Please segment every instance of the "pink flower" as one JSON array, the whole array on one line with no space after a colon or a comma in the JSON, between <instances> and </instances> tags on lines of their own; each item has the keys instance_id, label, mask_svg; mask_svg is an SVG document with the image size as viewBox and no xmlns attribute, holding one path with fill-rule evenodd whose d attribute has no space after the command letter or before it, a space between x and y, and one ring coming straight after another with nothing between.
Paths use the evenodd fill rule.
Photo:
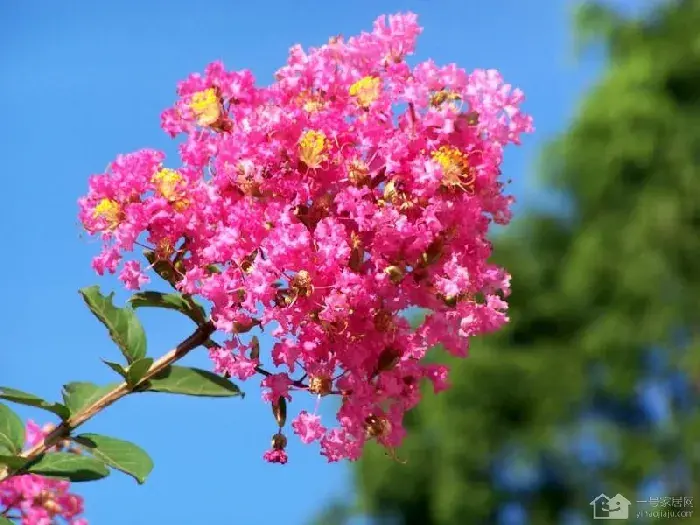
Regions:
<instances>
[{"instance_id":1,"label":"pink flower","mask_svg":"<svg viewBox=\"0 0 700 525\"><path fill-rule=\"evenodd\" d=\"M43 430L39 425L32 420L28 420L26 424L26 447L32 447L43 440L45 436L45 432Z\"/></svg>"},{"instance_id":2,"label":"pink flower","mask_svg":"<svg viewBox=\"0 0 700 525\"><path fill-rule=\"evenodd\" d=\"M295 433L299 436L303 443L308 444L322 438L326 431L325 427L321 425L321 419L319 416L302 411L292 423L292 427Z\"/></svg>"},{"instance_id":3,"label":"pink flower","mask_svg":"<svg viewBox=\"0 0 700 525\"><path fill-rule=\"evenodd\" d=\"M178 83L176 103L160 115L163 131L180 140L178 162L148 148L118 157L105 172L89 178L87 195L79 200L79 217L87 232L102 240L102 250L92 262L97 274L117 273L127 289L140 290L155 269L140 263L134 251L145 243L162 265L171 265L175 287L211 306L210 317L225 343L208 351L216 372L242 381L262 372L263 399L266 404L295 395L342 395L335 428L323 428L317 416L301 411L291 425L303 442L320 441L321 453L331 461L359 458L366 442L371 439L390 449L399 445L405 432L402 423L405 412L420 402L420 379L430 380L436 392L447 389L447 367L428 364L424 359L438 343L455 356L467 357L471 338L500 329L507 321L508 272L489 263L492 248L488 238L491 225L509 222L513 198L505 193L500 171L505 148L533 130L531 117L520 110L525 97L494 69L471 71L427 60L412 66L407 63L422 30L414 13L378 17L370 31L310 49L294 46L270 86L259 86L250 71L228 71L219 60ZM411 307L431 311L416 331L400 315ZM262 330L271 340L269 349L255 348L250 337L253 330ZM284 463L287 458L284 446L273 446L265 460ZM271 361L275 370L263 370L261 363Z\"/></svg>"},{"instance_id":4,"label":"pink flower","mask_svg":"<svg viewBox=\"0 0 700 525\"><path fill-rule=\"evenodd\" d=\"M289 393L289 389L293 382L286 373L279 373L266 377L262 382L262 386L270 389L263 393L263 399L271 402L276 401L281 397L291 400L291 396Z\"/></svg>"},{"instance_id":5,"label":"pink flower","mask_svg":"<svg viewBox=\"0 0 700 525\"><path fill-rule=\"evenodd\" d=\"M266 462L273 463L286 464L288 460L288 456L285 450L280 450L270 449L264 453L263 458Z\"/></svg>"},{"instance_id":6,"label":"pink flower","mask_svg":"<svg viewBox=\"0 0 700 525\"><path fill-rule=\"evenodd\" d=\"M10 477L0 483L0 504L9 514L19 516L23 525L51 525L56 522L55 518L60 517L72 525L87 525L87 521L79 516L83 511L83 499L79 496L69 492L70 483L52 478L47 478L37 475L30 474ZM28 421L26 430L28 446L35 444L43 439L47 430L40 428L34 421Z\"/></svg>"},{"instance_id":7,"label":"pink flower","mask_svg":"<svg viewBox=\"0 0 700 525\"><path fill-rule=\"evenodd\" d=\"M131 260L125 263L124 267L119 276L120 279L128 290L140 290L144 284L150 281L150 278L142 272L139 262Z\"/></svg>"}]
</instances>

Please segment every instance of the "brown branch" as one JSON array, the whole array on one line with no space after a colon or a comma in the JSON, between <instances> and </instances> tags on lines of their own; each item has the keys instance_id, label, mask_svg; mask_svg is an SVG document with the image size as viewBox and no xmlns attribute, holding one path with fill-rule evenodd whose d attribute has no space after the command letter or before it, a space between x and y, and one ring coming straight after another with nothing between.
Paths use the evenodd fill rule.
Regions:
<instances>
[{"instance_id":1,"label":"brown branch","mask_svg":"<svg viewBox=\"0 0 700 525\"><path fill-rule=\"evenodd\" d=\"M94 402L75 414L52 430L43 440L22 453L20 457L30 460L39 457L67 437L78 427L115 402L138 389L154 376L163 371L169 366L183 357L195 348L205 343L215 330L213 323L207 322L198 327L196 331L172 350L155 361L140 381L132 387L125 382L121 383L112 390ZM4 472L0 470L0 482L13 475L9 469Z\"/></svg>"}]
</instances>

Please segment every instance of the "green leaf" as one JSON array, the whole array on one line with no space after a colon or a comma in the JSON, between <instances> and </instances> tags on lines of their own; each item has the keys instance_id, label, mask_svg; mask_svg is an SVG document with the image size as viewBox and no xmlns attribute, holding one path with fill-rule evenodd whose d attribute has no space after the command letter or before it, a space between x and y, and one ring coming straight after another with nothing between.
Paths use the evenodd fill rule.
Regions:
<instances>
[{"instance_id":1,"label":"green leaf","mask_svg":"<svg viewBox=\"0 0 700 525\"><path fill-rule=\"evenodd\" d=\"M114 371L118 374L124 378L126 378L127 374L127 370L121 364L109 361L103 359L102 361Z\"/></svg>"},{"instance_id":2,"label":"green leaf","mask_svg":"<svg viewBox=\"0 0 700 525\"><path fill-rule=\"evenodd\" d=\"M151 378L148 391L162 392L207 397L229 397L243 395L238 387L226 379L211 372L199 369L171 365L162 372Z\"/></svg>"},{"instance_id":3,"label":"green leaf","mask_svg":"<svg viewBox=\"0 0 700 525\"><path fill-rule=\"evenodd\" d=\"M0 516L0 525L15 525L12 521L4 516Z\"/></svg>"},{"instance_id":4,"label":"green leaf","mask_svg":"<svg viewBox=\"0 0 700 525\"><path fill-rule=\"evenodd\" d=\"M31 406L43 409L53 413L65 420L69 415L68 409L65 405L58 403L52 403L44 400L32 394L8 387L0 387L0 399L3 399L27 406Z\"/></svg>"},{"instance_id":5,"label":"green leaf","mask_svg":"<svg viewBox=\"0 0 700 525\"><path fill-rule=\"evenodd\" d=\"M155 272L164 280L174 287L176 286L177 274L172 263L168 260L159 259L157 255L152 251L148 250L144 250L144 255L149 262Z\"/></svg>"},{"instance_id":6,"label":"green leaf","mask_svg":"<svg viewBox=\"0 0 700 525\"><path fill-rule=\"evenodd\" d=\"M154 307L170 309L178 311L186 315L196 323L203 323L206 319L206 313L203 307L191 298L177 293L169 293L167 294L155 291L147 291L134 294L129 300L133 308L146 307Z\"/></svg>"},{"instance_id":7,"label":"green leaf","mask_svg":"<svg viewBox=\"0 0 700 525\"><path fill-rule=\"evenodd\" d=\"M71 382L63 386L63 394L64 402L70 411L71 415L74 415L95 402L117 386L116 383L100 386L87 382Z\"/></svg>"},{"instance_id":8,"label":"green leaf","mask_svg":"<svg viewBox=\"0 0 700 525\"><path fill-rule=\"evenodd\" d=\"M139 359L132 363L128 370L126 378L128 384L133 387L135 385L141 380L148 371L153 363L154 359L147 357Z\"/></svg>"},{"instance_id":9,"label":"green leaf","mask_svg":"<svg viewBox=\"0 0 700 525\"><path fill-rule=\"evenodd\" d=\"M24 424L17 414L4 404L0 403L0 450L6 450L15 453L19 453L24 445L25 437L25 433Z\"/></svg>"},{"instance_id":10,"label":"green leaf","mask_svg":"<svg viewBox=\"0 0 700 525\"><path fill-rule=\"evenodd\" d=\"M143 484L153 468L153 462L145 451L133 443L106 436L95 434L82 434L73 438L73 440L88 449L90 453L110 466L133 477L139 484Z\"/></svg>"},{"instance_id":11,"label":"green leaf","mask_svg":"<svg viewBox=\"0 0 700 525\"><path fill-rule=\"evenodd\" d=\"M22 457L18 455L0 455L0 465L5 465L11 469L18 469L22 467L26 462L27 464L27 459Z\"/></svg>"},{"instance_id":12,"label":"green leaf","mask_svg":"<svg viewBox=\"0 0 700 525\"><path fill-rule=\"evenodd\" d=\"M113 305L114 292L107 296L102 295L98 286L84 288L79 291L87 305L93 313L108 329L111 337L121 350L129 363L146 355L146 334L134 310L130 307L118 308Z\"/></svg>"},{"instance_id":13,"label":"green leaf","mask_svg":"<svg viewBox=\"0 0 700 525\"><path fill-rule=\"evenodd\" d=\"M37 461L29 466L26 470L31 473L51 477L65 478L73 482L79 482L92 481L104 478L109 475L109 471L104 462L96 458L63 452L57 452L44 455Z\"/></svg>"}]
</instances>

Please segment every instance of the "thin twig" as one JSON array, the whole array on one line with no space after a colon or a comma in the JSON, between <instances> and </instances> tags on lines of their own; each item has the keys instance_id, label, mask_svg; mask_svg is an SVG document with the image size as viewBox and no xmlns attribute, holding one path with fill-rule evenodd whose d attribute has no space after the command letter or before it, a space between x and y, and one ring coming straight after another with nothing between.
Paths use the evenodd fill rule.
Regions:
<instances>
[{"instance_id":1,"label":"thin twig","mask_svg":"<svg viewBox=\"0 0 700 525\"><path fill-rule=\"evenodd\" d=\"M269 377L275 374L265 369L261 366L257 365L254 369L256 373L257 373L265 377ZM308 389L308 385L303 382L303 380L306 376L306 374L300 379L292 381L292 385L298 388L306 390ZM221 345L210 339L209 339L202 344L208 349L221 349Z\"/></svg>"},{"instance_id":2,"label":"thin twig","mask_svg":"<svg viewBox=\"0 0 700 525\"><path fill-rule=\"evenodd\" d=\"M20 457L30 460L39 457L67 437L78 427L115 402L138 389L153 377L164 370L169 366L183 357L195 348L205 343L215 330L213 323L207 322L198 327L196 331L172 350L154 362L144 376L137 384L130 386L125 382L121 383L112 390L94 402L78 412L52 430L43 440L20 454ZM0 482L12 476L12 471L8 469L4 472L0 472Z\"/></svg>"}]
</instances>

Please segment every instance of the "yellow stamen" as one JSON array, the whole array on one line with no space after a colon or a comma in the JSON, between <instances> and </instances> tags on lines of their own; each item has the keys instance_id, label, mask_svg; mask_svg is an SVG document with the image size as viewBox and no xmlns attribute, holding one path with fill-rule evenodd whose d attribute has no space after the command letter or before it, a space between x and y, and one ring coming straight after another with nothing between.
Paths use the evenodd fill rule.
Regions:
<instances>
[{"instance_id":1,"label":"yellow stamen","mask_svg":"<svg viewBox=\"0 0 700 525\"><path fill-rule=\"evenodd\" d=\"M189 201L183 197L183 191L182 186L183 178L181 174L174 170L166 168L163 168L153 176L152 181L156 186L159 193L170 202L171 202L177 211L182 211L188 207Z\"/></svg>"},{"instance_id":2,"label":"yellow stamen","mask_svg":"<svg viewBox=\"0 0 700 525\"><path fill-rule=\"evenodd\" d=\"M159 171L153 176L152 181L156 186L161 195L170 201L177 199L178 195L178 187L183 177L175 170L164 168Z\"/></svg>"},{"instance_id":3,"label":"yellow stamen","mask_svg":"<svg viewBox=\"0 0 700 525\"><path fill-rule=\"evenodd\" d=\"M449 189L459 188L464 190L471 195L474 190L474 175L473 170L469 164L468 156L462 152L457 148L450 146L443 146L432 153L432 159L442 166L443 176L443 186Z\"/></svg>"},{"instance_id":4,"label":"yellow stamen","mask_svg":"<svg viewBox=\"0 0 700 525\"><path fill-rule=\"evenodd\" d=\"M220 103L215 89L211 88L197 92L192 96L189 106L196 116L198 124L202 126L210 126L220 119L221 112Z\"/></svg>"},{"instance_id":5,"label":"yellow stamen","mask_svg":"<svg viewBox=\"0 0 700 525\"><path fill-rule=\"evenodd\" d=\"M170 239L166 238L162 238L157 245L157 253L158 257L162 260L167 259L175 252L174 246Z\"/></svg>"},{"instance_id":6,"label":"yellow stamen","mask_svg":"<svg viewBox=\"0 0 700 525\"><path fill-rule=\"evenodd\" d=\"M93 212L93 218L103 218L107 223L108 229L113 229L117 227L121 219L122 212L120 204L116 201L108 198L103 198L97 204Z\"/></svg>"},{"instance_id":7,"label":"yellow stamen","mask_svg":"<svg viewBox=\"0 0 700 525\"><path fill-rule=\"evenodd\" d=\"M350 96L355 97L358 105L363 108L367 108L379 98L381 81L378 77L367 76L362 78L350 86L349 91Z\"/></svg>"},{"instance_id":8,"label":"yellow stamen","mask_svg":"<svg viewBox=\"0 0 700 525\"><path fill-rule=\"evenodd\" d=\"M321 163L327 160L326 150L327 148L327 140L325 134L319 131L310 130L304 133L301 138L299 145L299 154L300 160L310 168L314 169L320 167Z\"/></svg>"}]
</instances>

